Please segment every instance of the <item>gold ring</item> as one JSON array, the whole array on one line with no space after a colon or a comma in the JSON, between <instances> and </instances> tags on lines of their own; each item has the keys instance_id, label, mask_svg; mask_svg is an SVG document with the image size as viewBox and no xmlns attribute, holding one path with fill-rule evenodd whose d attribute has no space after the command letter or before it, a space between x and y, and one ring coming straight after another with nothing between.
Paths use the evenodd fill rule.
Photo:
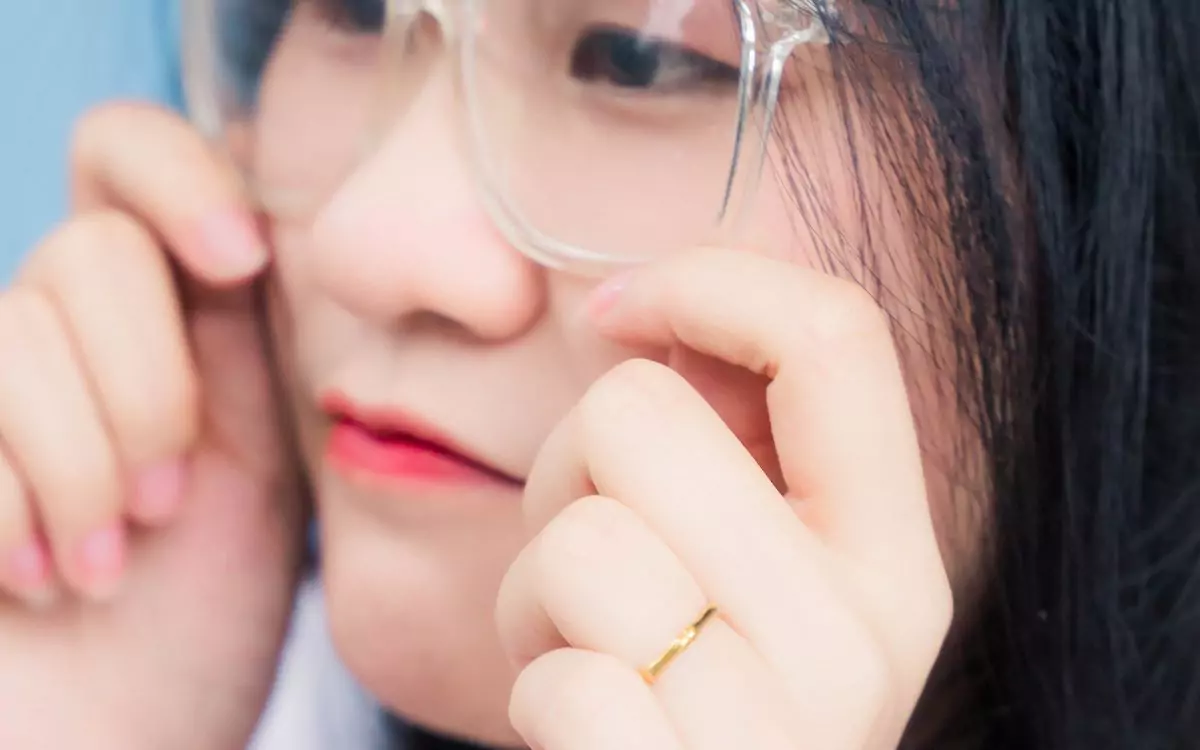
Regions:
<instances>
[{"instance_id":1,"label":"gold ring","mask_svg":"<svg viewBox=\"0 0 1200 750\"><path fill-rule=\"evenodd\" d=\"M709 606L700 617L682 631L660 657L649 665L641 669L640 673L644 681L649 685L653 686L663 671L681 654L691 646L701 631L717 614L716 606Z\"/></svg>"}]
</instances>

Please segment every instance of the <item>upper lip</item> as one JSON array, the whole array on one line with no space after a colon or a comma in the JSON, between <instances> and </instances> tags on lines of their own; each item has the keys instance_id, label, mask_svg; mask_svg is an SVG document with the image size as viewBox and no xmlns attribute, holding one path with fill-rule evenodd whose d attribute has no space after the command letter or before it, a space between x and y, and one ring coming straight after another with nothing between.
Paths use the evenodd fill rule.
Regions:
<instances>
[{"instance_id":1,"label":"upper lip","mask_svg":"<svg viewBox=\"0 0 1200 750\"><path fill-rule=\"evenodd\" d=\"M425 420L397 409L372 407L357 404L344 394L330 393L321 399L322 410L334 420L351 422L379 435L410 439L426 443L440 450L453 455L474 468L509 483L523 484L523 480L501 469Z\"/></svg>"}]
</instances>

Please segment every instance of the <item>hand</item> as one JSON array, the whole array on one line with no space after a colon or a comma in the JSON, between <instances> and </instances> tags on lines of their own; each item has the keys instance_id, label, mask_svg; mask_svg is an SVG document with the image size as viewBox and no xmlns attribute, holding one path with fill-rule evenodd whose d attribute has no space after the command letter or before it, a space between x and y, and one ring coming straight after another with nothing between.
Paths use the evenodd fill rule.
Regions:
<instances>
[{"instance_id":1,"label":"hand","mask_svg":"<svg viewBox=\"0 0 1200 750\"><path fill-rule=\"evenodd\" d=\"M895 747L933 666L952 618L950 587L934 534L910 407L888 324L871 299L858 287L800 268L748 254L708 251L668 260L598 292L597 325L614 340L698 353L715 361L696 377L686 378L661 365L635 360L618 367L594 387L547 441L530 476L525 499L525 514L536 536L511 568L502 588L497 613L501 638L521 671L512 696L510 719L529 744L540 750L725 750L729 748L843 750ZM715 378L749 400L748 381L766 385L760 429L771 435L778 462L755 460L754 409L743 409L737 436L688 380L722 388ZM711 604L718 614L652 685L640 675Z\"/></svg>"},{"instance_id":2,"label":"hand","mask_svg":"<svg viewBox=\"0 0 1200 750\"><path fill-rule=\"evenodd\" d=\"M300 508L285 456L251 283L268 259L250 206L241 196L234 170L215 156L204 141L176 116L146 107L116 106L93 113L79 127L74 156L75 214L37 249L16 284L0 295L0 546L0 747L13 750L243 749L267 697L289 610L298 551Z\"/></svg>"}]
</instances>

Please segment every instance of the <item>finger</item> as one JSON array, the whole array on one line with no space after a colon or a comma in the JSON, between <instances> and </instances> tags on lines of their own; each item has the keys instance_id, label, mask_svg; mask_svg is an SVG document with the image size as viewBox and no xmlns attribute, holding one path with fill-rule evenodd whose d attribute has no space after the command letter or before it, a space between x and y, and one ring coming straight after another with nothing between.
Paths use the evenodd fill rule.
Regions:
<instances>
[{"instance_id":1,"label":"finger","mask_svg":"<svg viewBox=\"0 0 1200 750\"><path fill-rule=\"evenodd\" d=\"M511 658L520 667L554 648L570 645L602 651L619 656L633 667L651 663L663 646L678 634L681 620L701 613L708 603L701 589L670 549L653 537L651 530L626 507L611 499L590 496L572 503L550 522L524 550L505 578L498 597L497 616L498 630Z\"/></svg>"},{"instance_id":2,"label":"finger","mask_svg":"<svg viewBox=\"0 0 1200 750\"><path fill-rule=\"evenodd\" d=\"M239 283L260 272L267 260L264 241L255 220L253 209L234 167L222 157L179 115L148 105L118 104L99 108L82 119L75 135L73 147L74 203L81 212L110 206L136 214L164 237L167 246L197 279L216 284Z\"/></svg>"},{"instance_id":3,"label":"finger","mask_svg":"<svg viewBox=\"0 0 1200 750\"><path fill-rule=\"evenodd\" d=\"M129 510L142 522L164 522L173 516L183 495L184 456L198 433L198 389L186 341L186 334L170 268L154 237L130 216L114 211L101 211L77 217L49 238L37 252L38 261L25 272L25 280L43 291L53 302L72 333L73 342L112 435L125 470L135 478Z\"/></svg>"},{"instance_id":4,"label":"finger","mask_svg":"<svg viewBox=\"0 0 1200 750\"><path fill-rule=\"evenodd\" d=\"M912 413L888 320L862 288L814 271L749 254L714 250L683 255L628 278L620 289L598 292L598 324L608 335L623 342L662 346L682 345L769 377L768 406L782 473L791 493L804 499L804 518L840 556L854 562L867 593L860 601L873 610L873 622L886 623L906 672L914 681L935 659L952 616L952 595L934 532Z\"/></svg>"},{"instance_id":5,"label":"finger","mask_svg":"<svg viewBox=\"0 0 1200 750\"><path fill-rule=\"evenodd\" d=\"M40 607L48 605L54 597L53 570L48 551L37 537L28 494L21 479L7 457L6 451L0 449L0 588L32 605Z\"/></svg>"},{"instance_id":6,"label":"finger","mask_svg":"<svg viewBox=\"0 0 1200 750\"><path fill-rule=\"evenodd\" d=\"M678 373L700 394L747 450L781 493L786 492L786 485L779 468L766 400L767 379L740 367L679 345L669 352L665 364Z\"/></svg>"},{"instance_id":7,"label":"finger","mask_svg":"<svg viewBox=\"0 0 1200 750\"><path fill-rule=\"evenodd\" d=\"M176 114L143 105L112 105L94 111L79 127L75 143L75 203L81 212L110 206L133 213L154 233L162 236L166 248L200 284L184 283L181 295L187 309L194 363L205 388L205 425L221 443L260 476L279 467L272 384L263 384L262 370L267 366L261 331L259 286L249 283L267 263L266 243L236 169Z\"/></svg>"},{"instance_id":8,"label":"finger","mask_svg":"<svg viewBox=\"0 0 1200 750\"><path fill-rule=\"evenodd\" d=\"M100 599L113 595L124 565L125 541L121 517L123 490L116 457L69 343L65 329L48 299L20 286L0 298L0 360L6 364L0 370L0 434L10 451L18 473L27 479L60 568L67 581L83 593Z\"/></svg>"},{"instance_id":9,"label":"finger","mask_svg":"<svg viewBox=\"0 0 1200 750\"><path fill-rule=\"evenodd\" d=\"M709 607L704 595L678 559L630 509L614 500L594 496L574 503L553 520L519 557L501 587L497 616L501 638L520 667L544 653L566 646L613 655L636 671L657 662L673 641ZM785 720L802 727L824 718L815 715L802 722L782 705L783 687L745 640L717 616L708 620L691 645L660 671L653 688L685 746L693 750L722 749L730 747L783 748L791 746Z\"/></svg>"},{"instance_id":10,"label":"finger","mask_svg":"<svg viewBox=\"0 0 1200 750\"><path fill-rule=\"evenodd\" d=\"M909 577L914 562L940 566L910 406L888 320L875 302L857 285L790 264L747 253L712 250L683 255L628 278L597 321L606 334L621 341L668 346L680 344L771 378L768 397L776 446L789 490L815 504L813 519L833 543L878 567ZM750 293L729 293L729 289L754 290Z\"/></svg>"},{"instance_id":11,"label":"finger","mask_svg":"<svg viewBox=\"0 0 1200 750\"><path fill-rule=\"evenodd\" d=\"M651 691L635 672L611 656L570 649L552 652L532 663L522 673L515 684L510 705L510 719L514 728L534 750L685 750Z\"/></svg>"},{"instance_id":12,"label":"finger","mask_svg":"<svg viewBox=\"0 0 1200 750\"><path fill-rule=\"evenodd\" d=\"M861 739L890 686L889 665L874 634L848 601L842 576L829 552L795 515L751 457L700 396L674 372L654 363L632 360L614 369L597 383L545 443L530 474L525 495L525 511L535 529L547 525L569 498L578 497L594 482L594 492L616 499L633 510L676 555L711 601L775 671L794 703L828 717L837 737L823 737L824 747L851 747Z\"/></svg>"}]
</instances>

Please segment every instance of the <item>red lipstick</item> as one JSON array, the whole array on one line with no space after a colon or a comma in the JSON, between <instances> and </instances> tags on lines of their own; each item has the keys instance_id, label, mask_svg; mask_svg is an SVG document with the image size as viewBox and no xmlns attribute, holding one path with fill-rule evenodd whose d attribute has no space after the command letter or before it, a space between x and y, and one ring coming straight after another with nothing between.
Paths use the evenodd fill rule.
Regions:
<instances>
[{"instance_id":1,"label":"red lipstick","mask_svg":"<svg viewBox=\"0 0 1200 750\"><path fill-rule=\"evenodd\" d=\"M322 400L322 408L334 420L326 448L326 457L332 467L344 474L386 483L441 485L499 482L518 486L521 481L488 464L433 427L409 415L390 411L376 411L356 406L344 397L335 395Z\"/></svg>"}]
</instances>

